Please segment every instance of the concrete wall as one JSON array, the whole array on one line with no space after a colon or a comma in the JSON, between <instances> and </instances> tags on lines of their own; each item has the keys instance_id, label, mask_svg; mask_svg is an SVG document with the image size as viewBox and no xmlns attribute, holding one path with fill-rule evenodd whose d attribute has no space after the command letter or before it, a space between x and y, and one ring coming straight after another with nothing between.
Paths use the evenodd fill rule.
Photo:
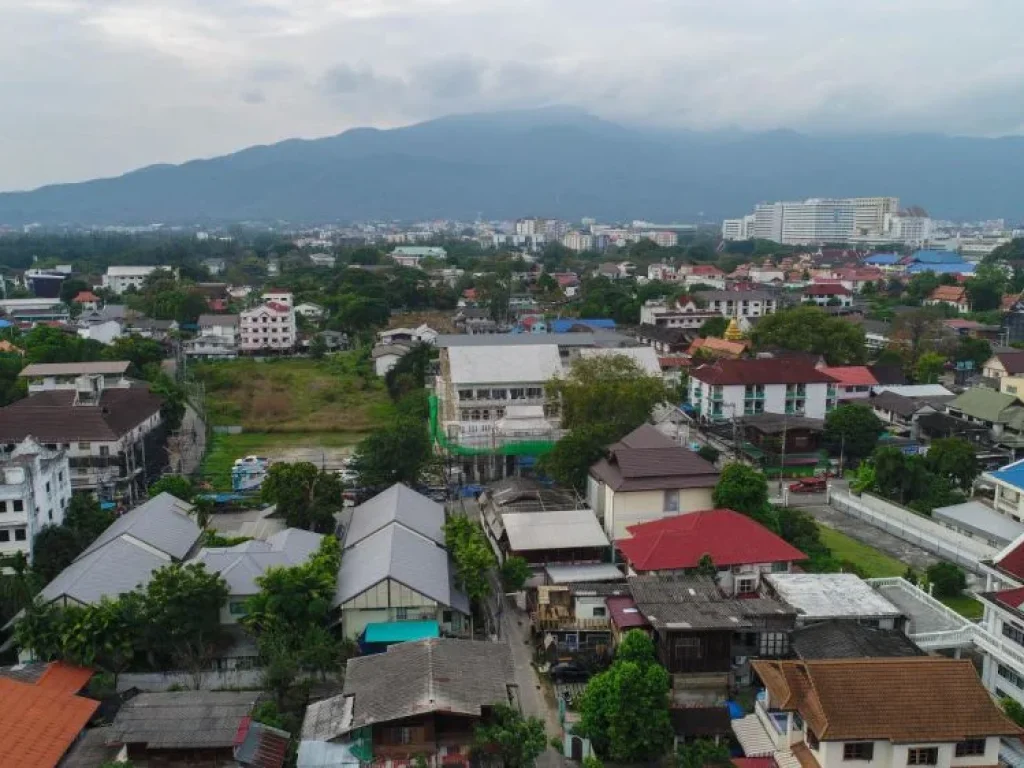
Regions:
<instances>
[{"instance_id":1,"label":"concrete wall","mask_svg":"<svg viewBox=\"0 0 1024 768\"><path fill-rule=\"evenodd\" d=\"M712 496L713 488L679 489L679 512L666 512L665 507L665 490L652 491L614 492L606 487L604 525L606 533L613 541L628 537L627 527L640 523L652 521L700 510L713 509Z\"/></svg>"}]
</instances>

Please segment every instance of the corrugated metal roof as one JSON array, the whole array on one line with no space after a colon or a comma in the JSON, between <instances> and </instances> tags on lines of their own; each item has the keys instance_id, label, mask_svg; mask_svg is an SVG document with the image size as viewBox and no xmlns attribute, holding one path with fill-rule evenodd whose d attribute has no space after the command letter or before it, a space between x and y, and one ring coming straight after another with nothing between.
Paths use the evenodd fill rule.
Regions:
<instances>
[{"instance_id":1,"label":"corrugated metal roof","mask_svg":"<svg viewBox=\"0 0 1024 768\"><path fill-rule=\"evenodd\" d=\"M40 591L40 595L47 603L65 597L83 604L97 603L104 596L115 597L147 583L155 570L171 563L170 558L158 555L143 546L124 537L119 537L102 548L80 556Z\"/></svg>"},{"instance_id":2,"label":"corrugated metal roof","mask_svg":"<svg viewBox=\"0 0 1024 768\"><path fill-rule=\"evenodd\" d=\"M256 580L271 567L291 567L305 562L319 548L323 535L299 529L287 529L271 536L265 541L250 541L226 548L203 548L189 562L201 563L209 571L219 573L228 585L229 594L234 596L258 594L259 590Z\"/></svg>"},{"instance_id":3,"label":"corrugated metal roof","mask_svg":"<svg viewBox=\"0 0 1024 768\"><path fill-rule=\"evenodd\" d=\"M166 492L160 494L118 518L80 555L79 559L99 549L114 539L124 535L129 535L178 560L183 559L197 542L202 533L201 528L187 515L194 507Z\"/></svg>"},{"instance_id":4,"label":"corrugated metal roof","mask_svg":"<svg viewBox=\"0 0 1024 768\"><path fill-rule=\"evenodd\" d=\"M543 512L507 513L501 517L511 549L515 552L563 549L582 547L609 547L609 542L594 513L588 509Z\"/></svg>"},{"instance_id":5,"label":"corrugated metal roof","mask_svg":"<svg viewBox=\"0 0 1024 768\"><path fill-rule=\"evenodd\" d=\"M345 536L345 548L350 547L391 523L398 523L440 544L445 543L443 528L445 520L444 507L400 483L399 482L355 508Z\"/></svg>"},{"instance_id":6,"label":"corrugated metal roof","mask_svg":"<svg viewBox=\"0 0 1024 768\"><path fill-rule=\"evenodd\" d=\"M209 691L180 691L182 692L141 693L123 705L110 728L107 742L139 745L147 749L201 749L232 748L242 719L249 715L259 696L259 692Z\"/></svg>"},{"instance_id":7,"label":"corrugated metal roof","mask_svg":"<svg viewBox=\"0 0 1024 768\"><path fill-rule=\"evenodd\" d=\"M497 346L451 347L448 352L452 383L459 384L512 383L542 383L561 373L562 368L558 345L553 343L533 345L527 354L510 354L505 346Z\"/></svg>"},{"instance_id":8,"label":"corrugated metal roof","mask_svg":"<svg viewBox=\"0 0 1024 768\"><path fill-rule=\"evenodd\" d=\"M53 363L41 363L31 364L22 369L18 376L24 377L43 376L62 376L100 374L124 374L130 365L130 361L99 361L97 362Z\"/></svg>"},{"instance_id":9,"label":"corrugated metal roof","mask_svg":"<svg viewBox=\"0 0 1024 768\"><path fill-rule=\"evenodd\" d=\"M551 584L568 584L594 582L611 582L624 580L624 574L616 565L609 563L591 563L587 564L549 564L544 567Z\"/></svg>"},{"instance_id":10,"label":"corrugated metal roof","mask_svg":"<svg viewBox=\"0 0 1024 768\"><path fill-rule=\"evenodd\" d=\"M969 501L964 503L933 509L932 518L940 522L947 520L970 527L1002 541L1004 545L1013 541L1024 533L1024 526L1005 515L997 513L990 507L978 501Z\"/></svg>"}]
</instances>

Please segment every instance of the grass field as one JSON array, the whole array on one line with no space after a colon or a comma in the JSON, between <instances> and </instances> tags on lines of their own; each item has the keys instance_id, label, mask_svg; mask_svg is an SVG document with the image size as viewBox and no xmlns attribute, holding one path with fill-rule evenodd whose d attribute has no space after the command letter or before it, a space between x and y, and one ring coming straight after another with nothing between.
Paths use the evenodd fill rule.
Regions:
<instances>
[{"instance_id":1,"label":"grass field","mask_svg":"<svg viewBox=\"0 0 1024 768\"><path fill-rule=\"evenodd\" d=\"M822 540L838 560L850 562L860 568L867 578L877 578L903 576L907 568L906 564L868 545L862 543L840 532L823 525L818 524ZM968 596L941 598L942 603L969 619L974 620L981 618L983 608L980 602Z\"/></svg>"},{"instance_id":2,"label":"grass field","mask_svg":"<svg viewBox=\"0 0 1024 768\"><path fill-rule=\"evenodd\" d=\"M355 433L367 432L386 418L392 409L382 380L372 375L365 376L356 370L354 353L344 353L319 361L308 359L285 359L268 361L240 360L199 364L193 369L197 378L206 384L207 412L212 426L241 425L246 432L332 432Z\"/></svg>"}]
</instances>

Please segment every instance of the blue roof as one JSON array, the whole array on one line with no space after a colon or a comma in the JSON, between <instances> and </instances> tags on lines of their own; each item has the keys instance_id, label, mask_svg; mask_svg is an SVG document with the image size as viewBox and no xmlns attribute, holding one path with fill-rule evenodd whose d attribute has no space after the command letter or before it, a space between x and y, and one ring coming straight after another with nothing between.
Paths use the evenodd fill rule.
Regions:
<instances>
[{"instance_id":1,"label":"blue roof","mask_svg":"<svg viewBox=\"0 0 1024 768\"><path fill-rule=\"evenodd\" d=\"M919 263L911 264L907 270L910 274L916 274L924 272L932 272L936 274L973 274L975 270L975 264L965 263Z\"/></svg>"},{"instance_id":2,"label":"blue roof","mask_svg":"<svg viewBox=\"0 0 1024 768\"><path fill-rule=\"evenodd\" d=\"M930 264L962 263L964 261L961 255L953 251L919 250L911 256L912 262Z\"/></svg>"},{"instance_id":3,"label":"blue roof","mask_svg":"<svg viewBox=\"0 0 1024 768\"><path fill-rule=\"evenodd\" d=\"M865 259L864 263L870 265L892 265L896 264L900 261L901 257L899 254L893 253L876 253Z\"/></svg>"},{"instance_id":4,"label":"blue roof","mask_svg":"<svg viewBox=\"0 0 1024 768\"><path fill-rule=\"evenodd\" d=\"M411 642L432 638L440 637L439 623L435 620L426 620L424 621L405 621L370 623L365 626L364 642L368 644Z\"/></svg>"},{"instance_id":5,"label":"blue roof","mask_svg":"<svg viewBox=\"0 0 1024 768\"><path fill-rule=\"evenodd\" d=\"M995 471L990 473L992 477L1024 491L1024 459L1022 459L1007 465Z\"/></svg>"},{"instance_id":6,"label":"blue roof","mask_svg":"<svg viewBox=\"0 0 1024 768\"><path fill-rule=\"evenodd\" d=\"M568 318L564 319L557 319L550 322L549 327L552 333L565 333L570 331L573 327L582 325L595 330L615 330L616 324L613 319L605 318L595 318L585 319Z\"/></svg>"}]
</instances>

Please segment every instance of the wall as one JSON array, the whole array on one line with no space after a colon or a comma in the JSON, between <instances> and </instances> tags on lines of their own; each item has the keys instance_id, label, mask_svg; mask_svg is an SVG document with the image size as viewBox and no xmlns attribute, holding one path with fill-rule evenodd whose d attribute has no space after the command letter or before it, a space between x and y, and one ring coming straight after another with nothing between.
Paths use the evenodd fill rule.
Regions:
<instances>
[{"instance_id":1,"label":"wall","mask_svg":"<svg viewBox=\"0 0 1024 768\"><path fill-rule=\"evenodd\" d=\"M604 523L606 532L610 539L615 540L629 537L626 527L643 522L647 522L690 512L713 508L712 497L713 487L683 489L679 489L679 512L665 512L665 491L661 490L652 491L614 492L607 488L605 504L606 513Z\"/></svg>"}]
</instances>

